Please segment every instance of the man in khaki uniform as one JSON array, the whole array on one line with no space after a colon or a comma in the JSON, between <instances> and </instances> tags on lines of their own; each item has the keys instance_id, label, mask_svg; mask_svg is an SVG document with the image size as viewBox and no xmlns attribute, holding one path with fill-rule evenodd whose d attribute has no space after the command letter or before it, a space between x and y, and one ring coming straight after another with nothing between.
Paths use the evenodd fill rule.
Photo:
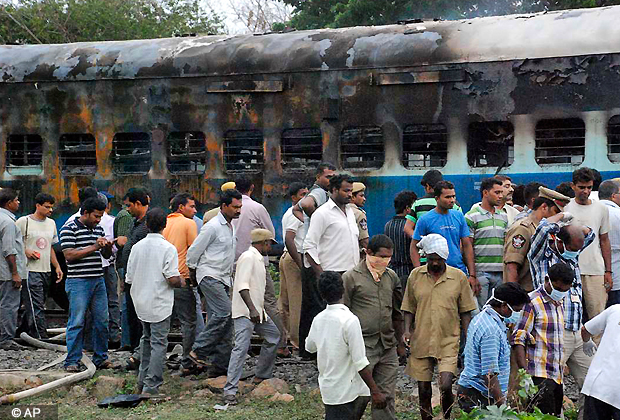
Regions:
<instances>
[{"instance_id":1,"label":"man in khaki uniform","mask_svg":"<svg viewBox=\"0 0 620 420\"><path fill-rule=\"evenodd\" d=\"M515 282L520 284L528 293L534 290L527 255L529 251L532 237L539 223L543 218L547 218L559 213L570 200L570 198L557 192L541 186L539 189L539 195L534 201L532 207L532 211L529 216L515 222L507 231L504 246L504 265L503 276L505 282Z\"/></svg>"},{"instance_id":2,"label":"man in khaki uniform","mask_svg":"<svg viewBox=\"0 0 620 420\"><path fill-rule=\"evenodd\" d=\"M344 303L359 319L365 344L365 350L373 378L380 391L387 396L387 406L381 409L372 405L372 420L395 419L395 390L398 373L398 356L405 353L402 343L403 322L400 308L402 300L402 287L398 275L388 267L393 252L394 244L388 236L381 234L373 236L368 243L367 256L354 267L343 274L342 278L345 291L343 298Z\"/></svg>"},{"instance_id":3,"label":"man in khaki uniform","mask_svg":"<svg viewBox=\"0 0 620 420\"><path fill-rule=\"evenodd\" d=\"M466 275L459 269L447 265L446 260L449 254L447 240L439 234L428 234L416 245L427 255L427 264L414 269L409 277L401 308L404 314L405 322L403 340L412 350L405 373L417 380L422 420L429 420L433 418L431 405L432 395L431 382L435 365L438 367L441 402L444 418L450 418L450 412L454 402L454 396L452 392L452 384L457 371L457 362L459 350L459 339L463 330L463 340L466 340L466 334L471 318L471 312L478 308Z\"/></svg>"},{"instance_id":4,"label":"man in khaki uniform","mask_svg":"<svg viewBox=\"0 0 620 420\"><path fill-rule=\"evenodd\" d=\"M551 217L559 213L570 200L567 196L542 186L539 186L539 195L534 201L531 207L532 211L527 217L516 221L507 231L504 246L504 268L503 272L504 282L512 282L519 283L528 294L534 290L530 269L530 265L527 256L530 249L532 237L542 219ZM518 369L515 352L511 350L511 370L509 380L508 395L513 394L516 390L518 374Z\"/></svg>"},{"instance_id":5,"label":"man in khaki uniform","mask_svg":"<svg viewBox=\"0 0 620 420\"><path fill-rule=\"evenodd\" d=\"M363 207L366 201L365 192L366 188L364 184L360 182L354 182L353 185L352 196L352 200L349 205L353 210L358 228L359 232L359 240L360 248L367 248L369 239L369 235L367 221L367 216L365 211L360 207Z\"/></svg>"}]
</instances>

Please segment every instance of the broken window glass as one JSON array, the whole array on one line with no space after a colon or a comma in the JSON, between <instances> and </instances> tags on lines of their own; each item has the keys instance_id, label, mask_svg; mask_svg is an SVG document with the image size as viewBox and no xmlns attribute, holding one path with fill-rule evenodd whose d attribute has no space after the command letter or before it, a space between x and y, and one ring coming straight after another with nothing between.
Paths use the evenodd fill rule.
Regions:
<instances>
[{"instance_id":1,"label":"broken window glass","mask_svg":"<svg viewBox=\"0 0 620 420\"><path fill-rule=\"evenodd\" d=\"M405 168L414 169L418 168L441 167L445 166L447 159L447 148L448 136L446 128L443 124L418 124L406 126L403 132L402 164Z\"/></svg>"},{"instance_id":2,"label":"broken window glass","mask_svg":"<svg viewBox=\"0 0 620 420\"><path fill-rule=\"evenodd\" d=\"M144 174L148 173L151 168L152 163L151 154L151 139L149 134L144 132L122 132L114 134L112 157L115 172L129 174L131 173Z\"/></svg>"},{"instance_id":3,"label":"broken window glass","mask_svg":"<svg viewBox=\"0 0 620 420\"><path fill-rule=\"evenodd\" d=\"M306 128L300 129L292 129L284 130L282 134L281 145L281 156L283 169L291 171L296 170L300 170L314 169L318 163L322 161L322 135L320 129Z\"/></svg>"},{"instance_id":4,"label":"broken window glass","mask_svg":"<svg viewBox=\"0 0 620 420\"><path fill-rule=\"evenodd\" d=\"M43 141L40 135L34 134L13 134L8 136L8 139L6 147L6 157L7 171L19 167L42 167L42 159Z\"/></svg>"},{"instance_id":5,"label":"broken window glass","mask_svg":"<svg viewBox=\"0 0 620 420\"><path fill-rule=\"evenodd\" d=\"M514 130L513 126L510 122L502 121L494 121L492 122L474 122L470 123L468 131L468 142L467 146L468 162L471 167L505 167L511 165L514 160Z\"/></svg>"},{"instance_id":6,"label":"broken window glass","mask_svg":"<svg viewBox=\"0 0 620 420\"><path fill-rule=\"evenodd\" d=\"M607 137L608 157L611 162L620 162L620 115L614 115L609 121L607 128Z\"/></svg>"},{"instance_id":7,"label":"broken window glass","mask_svg":"<svg viewBox=\"0 0 620 420\"><path fill-rule=\"evenodd\" d=\"M186 132L173 132L168 135L167 142L167 162L168 170L172 173L202 173L205 171L206 151L206 137L203 132L195 131L188 131Z\"/></svg>"},{"instance_id":8,"label":"broken window glass","mask_svg":"<svg viewBox=\"0 0 620 420\"><path fill-rule=\"evenodd\" d=\"M384 162L384 146L382 129L379 127L356 127L344 129L341 136L341 151L340 151L342 166L345 169L378 169L382 167Z\"/></svg>"},{"instance_id":9,"label":"broken window glass","mask_svg":"<svg viewBox=\"0 0 620 420\"><path fill-rule=\"evenodd\" d=\"M542 120L537 123L535 133L536 131L535 152L536 162L540 164L565 164L578 165L582 163L584 159L585 149L585 124L580 118L569 118L567 119L552 119Z\"/></svg>"},{"instance_id":10,"label":"broken window glass","mask_svg":"<svg viewBox=\"0 0 620 420\"><path fill-rule=\"evenodd\" d=\"M92 174L96 172L97 165L96 148L96 139L92 134L86 133L77 133L75 134L63 134L60 138L60 145L59 150L61 166L63 172L73 174Z\"/></svg>"},{"instance_id":11,"label":"broken window glass","mask_svg":"<svg viewBox=\"0 0 620 420\"><path fill-rule=\"evenodd\" d=\"M234 172L261 172L264 162L263 135L261 131L257 130L232 130L225 133L224 138L224 161L226 170Z\"/></svg>"}]
</instances>

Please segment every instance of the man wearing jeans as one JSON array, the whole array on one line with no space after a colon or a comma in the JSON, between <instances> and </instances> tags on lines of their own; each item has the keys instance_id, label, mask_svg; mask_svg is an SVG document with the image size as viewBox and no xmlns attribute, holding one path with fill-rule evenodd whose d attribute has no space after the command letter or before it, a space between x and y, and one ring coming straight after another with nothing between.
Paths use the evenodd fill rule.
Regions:
<instances>
[{"instance_id":1,"label":"man wearing jeans","mask_svg":"<svg viewBox=\"0 0 620 420\"><path fill-rule=\"evenodd\" d=\"M200 233L187 251L187 265L190 271L190 278L198 281L199 290L206 302L208 320L207 324L196 340L190 355L193 362L202 366L209 366L207 359L211 357L212 367L208 374L212 376L226 375L232 348L232 326L230 292L232 284L231 279L234 261L236 245L235 229L230 222L240 216L242 204L242 196L237 190L229 190L222 193L220 200L220 211L217 216L204 225Z\"/></svg>"},{"instance_id":2,"label":"man wearing jeans","mask_svg":"<svg viewBox=\"0 0 620 420\"><path fill-rule=\"evenodd\" d=\"M93 346L94 354L93 361L98 369L111 368L111 363L107 360L108 340L108 310L106 289L102 265L101 257L108 258L112 255L112 243L105 238L104 230L99 224L106 207L105 203L97 198L88 198L81 206L81 216L77 219L72 220L63 227L60 234L61 245L67 264L68 271L65 288L69 301L69 318L67 328L67 346L68 352L65 362L65 369L69 372L75 372L79 371L78 363L82 356L84 332L84 323L86 310L90 309L93 319Z\"/></svg>"},{"instance_id":3,"label":"man wearing jeans","mask_svg":"<svg viewBox=\"0 0 620 420\"><path fill-rule=\"evenodd\" d=\"M36 211L32 214L24 216L17 220L16 224L20 228L25 246L25 251L27 259L28 278L22 288L22 301L25 306L25 310L22 321L22 328L31 336L37 338L47 338L45 315L44 311L45 303L51 284L51 270L53 265L57 282L62 281L63 273L56 259L56 255L51 246L59 241L55 221L50 218L55 200L52 196L41 192L35 196Z\"/></svg>"},{"instance_id":4,"label":"man wearing jeans","mask_svg":"<svg viewBox=\"0 0 620 420\"><path fill-rule=\"evenodd\" d=\"M142 324L143 332L140 345L141 351L141 362L138 380L138 392L150 395L159 395L159 387L163 382L163 372L165 360L173 306L175 299L173 287L184 287L185 283L180 275L178 267L178 255L175 246L166 241L162 233L166 225L166 213L161 209L157 208L149 211L146 216L146 222L150 232L147 236L133 247L127 266L126 282L132 285L131 293L137 315ZM189 305L188 309L193 310L194 305ZM195 226L193 220L187 219Z\"/></svg>"},{"instance_id":5,"label":"man wearing jeans","mask_svg":"<svg viewBox=\"0 0 620 420\"><path fill-rule=\"evenodd\" d=\"M487 178L482 181L480 188L482 200L479 206L475 206L464 216L470 231L470 237L473 242L474 255L476 274L481 287L481 292L477 295L478 307L482 308L486 303L493 290L502 283L503 275L503 248L505 233L507 228L508 220L506 213L495 209L502 204L504 189L500 180L495 178Z\"/></svg>"},{"instance_id":6,"label":"man wearing jeans","mask_svg":"<svg viewBox=\"0 0 620 420\"><path fill-rule=\"evenodd\" d=\"M0 190L0 247L2 251L2 258L0 258L0 349L7 350L18 350L22 347L13 341L17 327L17 314L20 304L20 290L23 280L27 279L28 275L25 250L20 229L16 224L14 214L19 208L20 203L16 192L11 189L4 188Z\"/></svg>"},{"instance_id":7,"label":"man wearing jeans","mask_svg":"<svg viewBox=\"0 0 620 420\"><path fill-rule=\"evenodd\" d=\"M266 271L263 258L271 249L271 243L275 241L273 233L265 229L256 229L251 232L251 240L252 246L239 257L236 270L232 302L232 315L234 323L235 340L227 372L227 382L224 388L224 401L232 405L237 403L236 394L253 333L258 333L263 339L259 358L255 368L255 375L254 383L259 383L265 379L271 378L275 362L280 333L274 322L268 317L265 307L265 291L267 282Z\"/></svg>"}]
</instances>

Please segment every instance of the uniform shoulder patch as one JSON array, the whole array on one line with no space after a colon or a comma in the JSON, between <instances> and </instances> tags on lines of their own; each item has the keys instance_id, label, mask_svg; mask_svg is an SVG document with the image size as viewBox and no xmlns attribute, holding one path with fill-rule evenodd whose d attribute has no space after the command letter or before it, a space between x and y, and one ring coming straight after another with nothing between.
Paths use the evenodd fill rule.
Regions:
<instances>
[{"instance_id":1,"label":"uniform shoulder patch","mask_svg":"<svg viewBox=\"0 0 620 420\"><path fill-rule=\"evenodd\" d=\"M516 249L522 249L525 244L526 241L523 235L519 234L516 234L512 239L512 246Z\"/></svg>"},{"instance_id":2,"label":"uniform shoulder patch","mask_svg":"<svg viewBox=\"0 0 620 420\"><path fill-rule=\"evenodd\" d=\"M367 230L367 220L365 219L363 219L359 221L359 227L363 230Z\"/></svg>"}]
</instances>

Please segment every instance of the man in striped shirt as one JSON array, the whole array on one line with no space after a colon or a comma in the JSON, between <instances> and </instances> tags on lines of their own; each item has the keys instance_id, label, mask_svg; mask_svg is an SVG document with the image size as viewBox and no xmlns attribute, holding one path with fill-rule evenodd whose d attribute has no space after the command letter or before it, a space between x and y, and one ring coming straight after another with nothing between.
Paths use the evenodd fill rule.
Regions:
<instances>
[{"instance_id":1,"label":"man in striped shirt","mask_svg":"<svg viewBox=\"0 0 620 420\"><path fill-rule=\"evenodd\" d=\"M466 221L470 231L470 237L473 241L476 275L481 287L481 292L477 295L478 307L482 308L495 288L503 282L503 245L508 222L506 212L495 210L502 202L504 190L501 180L494 178L487 178L482 181L480 188L482 198L481 205L473 207L465 216Z\"/></svg>"},{"instance_id":2,"label":"man in striped shirt","mask_svg":"<svg viewBox=\"0 0 620 420\"><path fill-rule=\"evenodd\" d=\"M517 283L505 283L499 285L493 292L492 296L479 314L473 318L469 326L464 354L464 369L460 376L458 383L459 404L462 410L469 413L476 407L484 407L494 404L500 406L505 403L510 371L510 347L507 337L508 324L513 324L519 320L520 312L530 299L526 291Z\"/></svg>"},{"instance_id":3,"label":"man in striped shirt","mask_svg":"<svg viewBox=\"0 0 620 420\"><path fill-rule=\"evenodd\" d=\"M515 348L518 367L526 370L532 377L534 384L540 388L533 400L532 404L540 409L544 414L560 415L563 399L563 353L564 331L564 309L561 301L571 298L568 295L575 278L575 271L568 265L561 262L550 267L544 283L530 294L530 303L525 305L520 319L512 336L512 344Z\"/></svg>"},{"instance_id":4,"label":"man in striped shirt","mask_svg":"<svg viewBox=\"0 0 620 420\"><path fill-rule=\"evenodd\" d=\"M408 277L411 272L414 268L409 255L409 251L411 242L411 238L404 233L404 227L406 223L406 215L409 209L417 197L414 192L405 190L400 192L394 199L394 204L396 215L384 225L384 234L388 236L394 243L394 251L389 268L395 271L401 281L402 288L405 289Z\"/></svg>"},{"instance_id":5,"label":"man in striped shirt","mask_svg":"<svg viewBox=\"0 0 620 420\"><path fill-rule=\"evenodd\" d=\"M101 258L110 258L112 254L112 242L106 239L104 230L99 224L107 205L98 198L89 198L82 203L80 217L69 222L61 229L60 238L63 253L67 262L68 273L65 287L69 301L69 318L67 326L67 346L68 352L65 362L65 369L69 372L75 372L79 371L78 363L82 356L83 344L83 332L86 310L90 309L93 319L93 344L94 354L93 361L98 369L111 368L111 363L107 360L108 340L108 310L106 289Z\"/></svg>"}]
</instances>

